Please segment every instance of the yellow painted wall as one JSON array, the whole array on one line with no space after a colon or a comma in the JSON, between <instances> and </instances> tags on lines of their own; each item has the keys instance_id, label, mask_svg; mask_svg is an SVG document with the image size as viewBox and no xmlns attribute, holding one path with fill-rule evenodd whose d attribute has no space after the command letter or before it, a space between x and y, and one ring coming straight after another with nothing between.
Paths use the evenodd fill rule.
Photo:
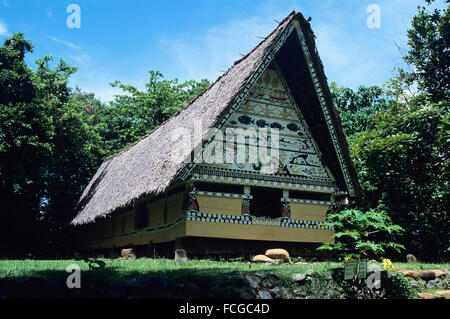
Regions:
<instances>
[{"instance_id":1,"label":"yellow painted wall","mask_svg":"<svg viewBox=\"0 0 450 319\"><path fill-rule=\"evenodd\" d=\"M125 236L102 240L92 241L88 244L88 249L106 248L131 246L136 245L148 245L151 241L154 243L169 242L173 241L177 238L186 237L186 228L185 223L182 223L169 230L152 233L147 233L143 232L130 236Z\"/></svg>"},{"instance_id":2,"label":"yellow painted wall","mask_svg":"<svg viewBox=\"0 0 450 319\"><path fill-rule=\"evenodd\" d=\"M130 211L125 213L124 216L124 232L126 233L131 232L135 230L135 215L136 209L135 211L134 209Z\"/></svg>"},{"instance_id":3,"label":"yellow painted wall","mask_svg":"<svg viewBox=\"0 0 450 319\"><path fill-rule=\"evenodd\" d=\"M226 198L214 196L209 196L197 195L196 197L199 205L199 209L200 213L220 214L233 215L241 215L243 199L233 198Z\"/></svg>"},{"instance_id":4,"label":"yellow painted wall","mask_svg":"<svg viewBox=\"0 0 450 319\"><path fill-rule=\"evenodd\" d=\"M123 216L121 215L117 216L115 216L114 234L116 235L122 233L123 227Z\"/></svg>"},{"instance_id":5,"label":"yellow painted wall","mask_svg":"<svg viewBox=\"0 0 450 319\"><path fill-rule=\"evenodd\" d=\"M299 220L316 221L325 221L326 213L329 207L328 205L307 204L299 203L294 203L290 202L291 214L291 219Z\"/></svg>"},{"instance_id":6,"label":"yellow painted wall","mask_svg":"<svg viewBox=\"0 0 450 319\"><path fill-rule=\"evenodd\" d=\"M334 231L330 230L302 228L292 228L272 226L252 225L213 223L208 223L192 221L186 221L186 236L192 236L221 238L236 239L255 240L274 241L297 242L321 243L332 239L334 235Z\"/></svg>"},{"instance_id":7,"label":"yellow painted wall","mask_svg":"<svg viewBox=\"0 0 450 319\"><path fill-rule=\"evenodd\" d=\"M182 211L182 207L184 199L184 193L180 193L175 196L170 198L167 202L167 222L169 222L177 218L181 215Z\"/></svg>"},{"instance_id":8,"label":"yellow painted wall","mask_svg":"<svg viewBox=\"0 0 450 319\"><path fill-rule=\"evenodd\" d=\"M297 242L322 243L326 241L333 240L334 232L333 230L290 228L272 226L232 224L214 223L209 223L188 221L178 225L170 230L153 233L139 233L135 235L119 237L103 240L91 241L87 248L101 248L122 247L136 245L148 245L151 241L154 243L169 242L181 237L190 236L250 240Z\"/></svg>"},{"instance_id":9,"label":"yellow painted wall","mask_svg":"<svg viewBox=\"0 0 450 319\"><path fill-rule=\"evenodd\" d=\"M114 223L113 218L109 217L110 218L106 218L103 224L104 224L104 236L111 236L113 235L114 227Z\"/></svg>"},{"instance_id":10,"label":"yellow painted wall","mask_svg":"<svg viewBox=\"0 0 450 319\"><path fill-rule=\"evenodd\" d=\"M148 209L149 213L149 224L148 222L149 227L157 226L163 224L164 222L163 212L164 206L164 200L160 200L150 204Z\"/></svg>"}]
</instances>

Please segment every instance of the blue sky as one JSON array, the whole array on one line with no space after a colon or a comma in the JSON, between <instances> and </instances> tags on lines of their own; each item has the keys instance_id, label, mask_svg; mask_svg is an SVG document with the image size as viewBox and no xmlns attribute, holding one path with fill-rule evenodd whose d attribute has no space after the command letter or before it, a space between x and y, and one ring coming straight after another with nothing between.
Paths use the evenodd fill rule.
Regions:
<instances>
[{"instance_id":1,"label":"blue sky","mask_svg":"<svg viewBox=\"0 0 450 319\"><path fill-rule=\"evenodd\" d=\"M355 88L361 85L380 85L389 78L393 67L402 66L401 54L394 43L406 48L406 33L412 17L423 0L269 0L265 1L235 0L193 0L187 1L131 0L127 1L105 0L0 0L0 42L13 32L24 31L26 38L35 43L35 52L27 57L30 65L39 57L50 54L56 58L63 57L69 64L78 66L79 70L71 79L71 85L80 87L83 91L96 93L96 96L106 101L121 91L110 87L109 83L117 80L143 88L148 79L148 70L160 70L168 79L177 78L181 80L206 78L213 81L236 60L253 48L259 41L276 27L274 20L280 21L293 10L302 12L305 17L312 17L311 25L316 35L319 53L323 61L327 77L341 85ZM70 4L77 4L81 10L81 28L68 28L66 21L70 14L65 11ZM381 28L367 28L368 8L370 4L377 4L381 10Z\"/></svg>"}]
</instances>

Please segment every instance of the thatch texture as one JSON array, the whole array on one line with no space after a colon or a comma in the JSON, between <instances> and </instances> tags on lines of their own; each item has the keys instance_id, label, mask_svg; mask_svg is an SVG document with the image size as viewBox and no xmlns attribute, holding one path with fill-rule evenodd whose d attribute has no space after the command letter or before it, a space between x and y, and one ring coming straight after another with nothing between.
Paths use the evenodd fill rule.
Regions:
<instances>
[{"instance_id":1,"label":"thatch texture","mask_svg":"<svg viewBox=\"0 0 450 319\"><path fill-rule=\"evenodd\" d=\"M182 128L192 130L192 123L201 119L204 128L213 127L261 64L277 38L296 15L293 11L289 16L284 19L271 34L262 41L249 53L237 62L226 72L208 89L163 124L121 152L107 159L100 167L83 193L78 204L76 217L72 220L71 224L75 225L88 223L101 216L105 216L119 208L127 206L143 196L164 192L186 165L171 158L173 150L177 148L182 140L172 141L171 134L177 129Z\"/></svg>"}]
</instances>

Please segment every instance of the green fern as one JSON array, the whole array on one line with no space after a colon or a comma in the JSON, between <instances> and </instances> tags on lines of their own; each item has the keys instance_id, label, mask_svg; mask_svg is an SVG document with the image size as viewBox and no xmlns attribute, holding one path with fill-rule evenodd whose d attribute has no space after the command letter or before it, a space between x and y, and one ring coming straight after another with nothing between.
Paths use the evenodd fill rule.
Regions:
<instances>
[{"instance_id":1,"label":"green fern","mask_svg":"<svg viewBox=\"0 0 450 319\"><path fill-rule=\"evenodd\" d=\"M371 255L380 256L385 254L387 250L392 249L398 252L406 248L402 245L394 242L383 242L377 240L377 236L381 233L387 233L390 235L403 232L403 228L397 225L392 224L390 217L384 212L372 210L365 212L353 209L347 209L342 211L332 213L327 216L327 221L322 224L325 226L332 226L335 230L335 241L326 242L317 249L337 252L343 257L349 256L364 257Z\"/></svg>"}]
</instances>

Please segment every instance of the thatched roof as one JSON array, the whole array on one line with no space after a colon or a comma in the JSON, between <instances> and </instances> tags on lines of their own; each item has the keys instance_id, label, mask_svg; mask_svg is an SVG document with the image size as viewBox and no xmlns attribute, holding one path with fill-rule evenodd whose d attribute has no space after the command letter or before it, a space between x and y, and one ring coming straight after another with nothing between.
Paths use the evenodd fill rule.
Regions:
<instances>
[{"instance_id":1,"label":"thatched roof","mask_svg":"<svg viewBox=\"0 0 450 319\"><path fill-rule=\"evenodd\" d=\"M105 216L119 209L130 205L137 200L145 196L161 194L173 183L187 165L172 158L172 152L182 140L172 141L171 133L180 128L191 129L192 123L201 119L204 128L215 127L221 118L263 62L277 40L294 19L299 19L301 26L310 26L300 13L292 12L263 40L251 51L245 56L239 60L200 95L164 123L119 153L107 159L100 167L89 184L84 191L77 206L76 215L71 224L75 225L88 223L101 216ZM344 146L348 152L344 135L342 134Z\"/></svg>"}]
</instances>

